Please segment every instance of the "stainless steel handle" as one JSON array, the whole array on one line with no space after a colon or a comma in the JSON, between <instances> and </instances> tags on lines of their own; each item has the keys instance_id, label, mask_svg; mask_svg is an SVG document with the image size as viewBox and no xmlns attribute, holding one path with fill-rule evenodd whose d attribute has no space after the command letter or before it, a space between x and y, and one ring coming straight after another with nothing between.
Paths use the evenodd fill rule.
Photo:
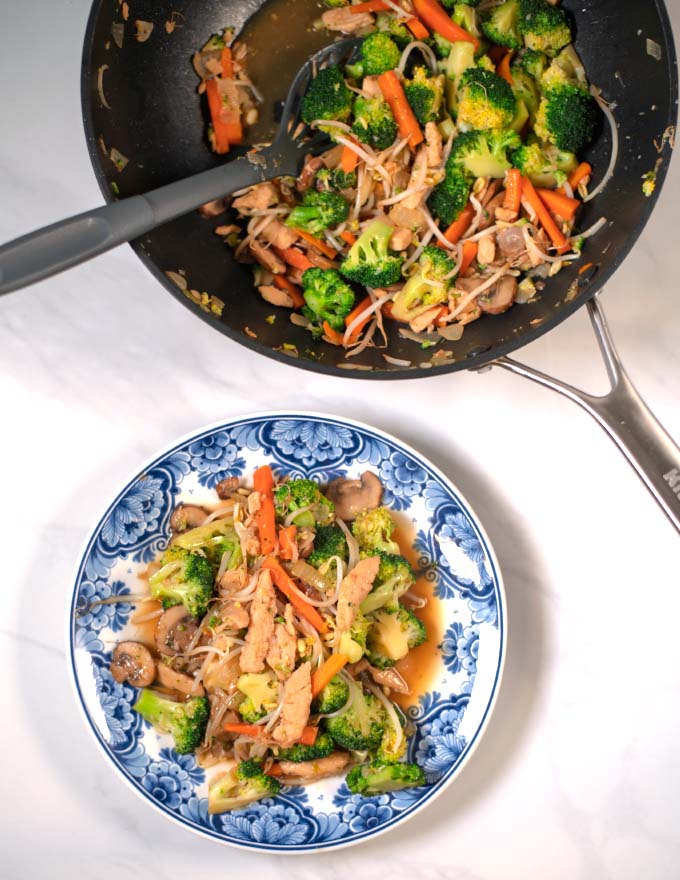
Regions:
<instances>
[{"instance_id":1,"label":"stainless steel handle","mask_svg":"<svg viewBox=\"0 0 680 880\"><path fill-rule=\"evenodd\" d=\"M588 304L589 314L611 384L611 391L603 396L595 396L507 357L500 358L493 364L534 381L569 398L586 410L607 433L623 453L676 528L680 533L680 448L654 416L630 380L615 349L600 302L596 295Z\"/></svg>"}]
</instances>

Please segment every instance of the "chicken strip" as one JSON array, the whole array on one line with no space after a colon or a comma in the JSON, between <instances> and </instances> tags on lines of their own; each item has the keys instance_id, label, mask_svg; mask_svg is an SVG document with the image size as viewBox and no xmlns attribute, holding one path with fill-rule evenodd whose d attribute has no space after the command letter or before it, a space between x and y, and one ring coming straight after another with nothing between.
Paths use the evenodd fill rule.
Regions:
<instances>
[{"instance_id":1,"label":"chicken strip","mask_svg":"<svg viewBox=\"0 0 680 880\"><path fill-rule=\"evenodd\" d=\"M302 784L338 774L346 767L351 757L346 752L335 752L326 757L311 761L298 762L286 761L281 761L278 766L281 772L281 776L290 778L292 784Z\"/></svg>"},{"instance_id":2,"label":"chicken strip","mask_svg":"<svg viewBox=\"0 0 680 880\"><path fill-rule=\"evenodd\" d=\"M343 580L340 588L337 606L336 628L337 632L345 632L349 630L354 622L359 607L370 591L378 571L380 559L377 555L360 560L352 570Z\"/></svg>"},{"instance_id":3,"label":"chicken strip","mask_svg":"<svg viewBox=\"0 0 680 880\"><path fill-rule=\"evenodd\" d=\"M274 619L276 612L276 597L269 570L263 569L260 574L251 607L250 616L250 624L247 632L243 649L240 655L240 667L243 672L261 672L264 668L264 663L274 629Z\"/></svg>"},{"instance_id":4,"label":"chicken strip","mask_svg":"<svg viewBox=\"0 0 680 880\"><path fill-rule=\"evenodd\" d=\"M255 210L263 210L278 203L279 195L275 186L269 182L265 182L254 186L245 194L234 199L231 207L243 214L248 214Z\"/></svg>"},{"instance_id":5,"label":"chicken strip","mask_svg":"<svg viewBox=\"0 0 680 880\"><path fill-rule=\"evenodd\" d=\"M278 248L285 249L289 248L299 237L297 232L293 229L287 226L278 219L274 219L259 233L259 237L266 242Z\"/></svg>"},{"instance_id":6,"label":"chicken strip","mask_svg":"<svg viewBox=\"0 0 680 880\"><path fill-rule=\"evenodd\" d=\"M284 748L288 748L300 739L309 718L312 697L311 684L311 663L307 661L297 668L286 682L281 715L272 735L274 741Z\"/></svg>"},{"instance_id":7,"label":"chicken strip","mask_svg":"<svg viewBox=\"0 0 680 880\"><path fill-rule=\"evenodd\" d=\"M284 623L276 622L274 630L274 634L270 643L266 661L280 680L285 680L291 673L295 666L296 648L297 643L292 618L292 606L287 603L284 615Z\"/></svg>"},{"instance_id":8,"label":"chicken strip","mask_svg":"<svg viewBox=\"0 0 680 880\"><path fill-rule=\"evenodd\" d=\"M349 7L343 7L331 9L324 12L321 17L324 27L332 31L338 31L342 33L362 33L367 31L372 28L374 21L373 15L364 12L356 14L352 14Z\"/></svg>"}]
</instances>

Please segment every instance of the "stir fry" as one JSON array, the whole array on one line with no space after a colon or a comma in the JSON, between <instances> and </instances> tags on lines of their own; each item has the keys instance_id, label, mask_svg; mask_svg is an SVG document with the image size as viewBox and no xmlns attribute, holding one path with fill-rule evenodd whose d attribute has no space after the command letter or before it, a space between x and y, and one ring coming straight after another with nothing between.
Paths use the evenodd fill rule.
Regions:
<instances>
[{"instance_id":1,"label":"stir fry","mask_svg":"<svg viewBox=\"0 0 680 880\"><path fill-rule=\"evenodd\" d=\"M350 358L385 338L384 318L400 323L401 336L429 345L461 339L465 325L483 316L503 313L516 302L529 302L564 265L579 259L583 242L606 224L605 217L583 232L576 232L579 207L598 193L610 174L589 194L592 167L578 156L593 139L602 110L617 139L611 111L589 83L575 47L569 14L549 0L466 0L441 6L436 0L369 0L352 5L326 0L332 8L323 13L320 24L331 32L363 36L363 43L351 64L319 70L302 103L302 123L328 133L334 145L321 156L309 156L300 177L264 183L237 194L232 204L240 223L218 228L241 261L254 263L255 284L266 302L292 310L291 320L332 344L345 347Z\"/></svg>"},{"instance_id":2,"label":"stir fry","mask_svg":"<svg viewBox=\"0 0 680 880\"><path fill-rule=\"evenodd\" d=\"M208 809L214 813L238 809L255 800L276 795L283 785L301 785L343 773L350 792L367 795L425 784L423 769L405 760L410 724L391 697L410 691L396 664L427 639L426 627L414 612L426 602L412 591L416 576L393 536L395 522L382 501L382 484L370 471L356 480L336 479L324 490L308 478L276 482L269 465L255 470L252 489L243 488L233 477L217 485L219 504L212 512L198 505L179 505L171 515L171 538L164 554L145 571L150 593L142 601L160 601L163 608L142 614L138 620L156 619L153 647L140 641L121 641L112 653L111 672L115 679L141 689L133 708L160 733L172 735L177 753L195 753L200 764L216 771L209 784Z\"/></svg>"}]
</instances>

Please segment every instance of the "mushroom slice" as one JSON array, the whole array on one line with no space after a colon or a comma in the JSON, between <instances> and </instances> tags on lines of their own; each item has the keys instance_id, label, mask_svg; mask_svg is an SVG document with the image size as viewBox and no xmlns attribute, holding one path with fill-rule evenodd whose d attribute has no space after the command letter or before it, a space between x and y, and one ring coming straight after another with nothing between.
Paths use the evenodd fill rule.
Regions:
<instances>
[{"instance_id":1,"label":"mushroom slice","mask_svg":"<svg viewBox=\"0 0 680 880\"><path fill-rule=\"evenodd\" d=\"M516 278L510 275L506 275L500 279L498 283L485 294L479 298L478 302L482 311L488 314L497 315L507 311L513 304L515 300L518 287Z\"/></svg>"},{"instance_id":2,"label":"mushroom slice","mask_svg":"<svg viewBox=\"0 0 680 880\"><path fill-rule=\"evenodd\" d=\"M208 514L205 509L197 505L190 505L181 503L174 508L170 518L170 528L173 533L180 533L199 526L203 523Z\"/></svg>"},{"instance_id":3,"label":"mushroom slice","mask_svg":"<svg viewBox=\"0 0 680 880\"><path fill-rule=\"evenodd\" d=\"M146 687L152 683L156 675L156 663L147 647L137 641L125 641L118 644L113 652L110 670L115 681L119 683L127 682L136 687Z\"/></svg>"},{"instance_id":4,"label":"mushroom slice","mask_svg":"<svg viewBox=\"0 0 680 880\"><path fill-rule=\"evenodd\" d=\"M202 685L196 685L194 677L173 669L165 663L158 664L157 676L158 680L164 687L174 690L183 695L200 696L205 696L205 691Z\"/></svg>"},{"instance_id":5,"label":"mushroom slice","mask_svg":"<svg viewBox=\"0 0 680 880\"><path fill-rule=\"evenodd\" d=\"M196 620L186 609L183 605L177 605L167 609L159 619L155 629L154 637L156 646L159 652L167 656L173 656L186 650L196 631L198 624Z\"/></svg>"},{"instance_id":6,"label":"mushroom slice","mask_svg":"<svg viewBox=\"0 0 680 880\"><path fill-rule=\"evenodd\" d=\"M337 478L330 483L327 488L327 496L335 505L335 515L344 520L353 520L363 510L378 507L382 501L383 487L377 476L369 471L365 471L358 480L350 480L343 478Z\"/></svg>"},{"instance_id":7,"label":"mushroom slice","mask_svg":"<svg viewBox=\"0 0 680 880\"><path fill-rule=\"evenodd\" d=\"M239 487L239 481L238 477L227 477L218 483L215 488L219 498L223 500L229 499L233 493L237 491Z\"/></svg>"}]
</instances>

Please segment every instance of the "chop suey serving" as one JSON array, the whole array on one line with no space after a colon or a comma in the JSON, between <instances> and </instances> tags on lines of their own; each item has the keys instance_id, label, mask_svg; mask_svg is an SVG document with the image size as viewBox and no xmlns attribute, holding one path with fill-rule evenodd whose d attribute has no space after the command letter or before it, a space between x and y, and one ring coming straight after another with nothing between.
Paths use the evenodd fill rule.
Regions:
<instances>
[{"instance_id":1,"label":"chop suey serving","mask_svg":"<svg viewBox=\"0 0 680 880\"><path fill-rule=\"evenodd\" d=\"M578 209L605 186L616 160L617 133L611 110L590 85L574 45L570 16L553 0L466 0L441 4L434 0L369 0L355 4L330 0L318 24L332 32L365 37L352 64L318 70L302 103L302 123L326 131L335 144L321 156L308 158L301 176L262 183L237 194L232 203L238 222L217 227L240 261L254 264L255 285L267 303L291 309L291 320L354 355L385 338L384 318L399 322L401 335L425 345L461 338L465 324L531 300L549 277L580 256L583 241L607 223L604 217L588 230L577 232ZM247 47L227 32L210 40L194 60L211 112L210 142L218 153L244 141L244 126L256 119L259 94L245 73ZM600 106L612 127L613 147L610 167L599 186L589 193L592 167L577 156L595 136Z\"/></svg>"},{"instance_id":2,"label":"chop suey serving","mask_svg":"<svg viewBox=\"0 0 680 880\"><path fill-rule=\"evenodd\" d=\"M337 478L324 489L307 478L276 482L269 465L255 470L252 489L241 487L235 477L217 484L218 506L212 511L189 503L176 506L170 520L171 536L166 552L143 573L149 587L148 595L120 597L141 604L135 622L155 620L154 645L129 639L114 647L111 664L112 677L141 689L133 708L161 733L171 735L178 753L194 753L203 767L215 767L208 794L209 810L214 813L241 808L252 801L277 794L283 784L300 785L343 773L350 791L365 795L425 784L424 771L405 760L410 723L391 697L409 692L409 686L394 665L427 639L426 628L415 612L426 602L412 591L416 577L392 535L396 524L382 503L382 484L371 471L357 480ZM161 602L163 607L148 611L150 601Z\"/></svg>"}]
</instances>

